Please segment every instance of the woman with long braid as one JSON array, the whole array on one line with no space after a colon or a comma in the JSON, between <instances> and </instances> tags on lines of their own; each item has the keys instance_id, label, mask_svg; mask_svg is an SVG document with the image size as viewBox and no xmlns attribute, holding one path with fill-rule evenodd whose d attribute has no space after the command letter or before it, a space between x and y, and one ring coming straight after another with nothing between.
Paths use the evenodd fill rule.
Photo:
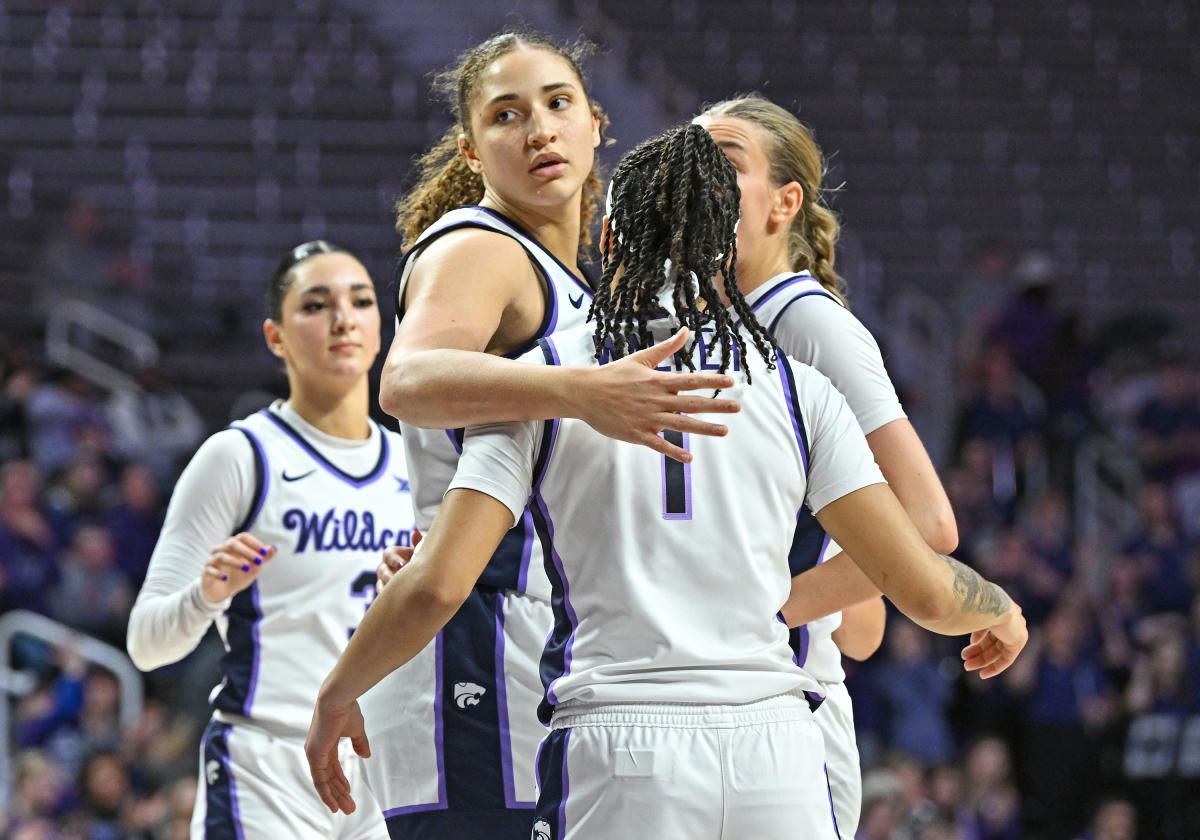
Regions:
<instances>
[{"instance_id":1,"label":"woman with long braid","mask_svg":"<svg viewBox=\"0 0 1200 840\"><path fill-rule=\"evenodd\" d=\"M685 389L725 387L726 377L701 372L685 380L652 369L676 349L680 339L603 369L562 369L520 364L513 360L546 336L584 321L593 292L577 265L600 186L593 157L605 116L588 95L577 53L535 33L505 33L471 48L441 80L456 119L440 143L421 160L421 181L397 207L407 250L400 264L396 332L381 379L381 406L401 421L419 529L427 530L453 477L467 424L577 416L599 430L684 459L691 456L658 435L664 429L695 435L721 433L725 428L677 412L736 411L735 401L678 393ZM534 715L540 691L536 660L552 622L550 592L530 512L508 534L464 606L419 658L364 699L369 729L380 748L367 767L393 838L439 840L526 840L535 794L533 760L544 730Z\"/></svg>"},{"instance_id":2,"label":"woman with long braid","mask_svg":"<svg viewBox=\"0 0 1200 840\"><path fill-rule=\"evenodd\" d=\"M742 194L738 270L739 287L753 311L785 353L823 372L845 396L887 481L929 545L939 552L953 551L957 544L957 531L951 506L926 451L901 406L874 338L847 308L844 281L833 268L839 221L825 204L822 185L824 161L810 131L793 114L757 95L711 104L695 121L706 127L736 167ZM842 653L861 660L873 653L882 639L885 614L877 589L810 515L801 515L793 548L794 597L782 612L789 625L797 628L793 642L802 665L827 686L827 699L815 718L825 734L828 770L840 837L851 840L857 831L861 801L861 772L850 698L845 688Z\"/></svg>"},{"instance_id":3,"label":"woman with long braid","mask_svg":"<svg viewBox=\"0 0 1200 840\"><path fill-rule=\"evenodd\" d=\"M1027 640L1023 616L1002 589L926 545L880 475L857 423L842 398L822 375L777 353L737 289L735 243L739 193L734 168L703 129L686 125L647 142L626 156L613 177L601 286L592 309L597 322L542 339L526 360L552 368L569 364L605 367L686 324L691 341L663 367L686 380L696 368L727 372L743 411L730 417L728 440L684 436L678 443L698 456L688 465L601 435L574 419L492 425L467 430L458 469L431 529L410 562L384 589L322 687L306 747L315 786L329 808L353 809L352 792L335 759L339 737L349 737L362 753L368 749L356 698L420 651L470 594L506 531L530 509L552 581L555 623L540 660L545 693L538 714L552 729L539 750L539 800L532 821L532 837L559 840L599 837L820 837L834 834L820 733L812 721L820 684L796 664L778 611L788 597L791 578L788 561L796 513L806 504L903 611L935 633L975 633L964 654L965 666L987 678L1007 668Z\"/></svg>"}]
</instances>

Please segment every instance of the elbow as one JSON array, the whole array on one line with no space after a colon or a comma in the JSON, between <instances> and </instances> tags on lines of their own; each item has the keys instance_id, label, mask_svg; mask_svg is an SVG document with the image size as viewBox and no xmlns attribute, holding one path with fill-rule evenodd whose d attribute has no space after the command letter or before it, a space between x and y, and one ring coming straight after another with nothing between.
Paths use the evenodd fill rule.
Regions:
<instances>
[{"instance_id":1,"label":"elbow","mask_svg":"<svg viewBox=\"0 0 1200 840\"><path fill-rule=\"evenodd\" d=\"M405 411L406 407L416 405L417 401L411 395L410 377L405 376L406 371L402 363L386 365L380 379L379 402L380 408L389 415L399 420L411 422L411 418L407 416Z\"/></svg>"},{"instance_id":2,"label":"elbow","mask_svg":"<svg viewBox=\"0 0 1200 840\"><path fill-rule=\"evenodd\" d=\"M441 615L453 615L462 605L470 594L473 584L467 584L445 577L432 577L418 586L417 599L429 612Z\"/></svg>"},{"instance_id":3,"label":"elbow","mask_svg":"<svg viewBox=\"0 0 1200 840\"><path fill-rule=\"evenodd\" d=\"M147 645L143 644L135 630L135 621L131 615L126 642L126 650L133 664L141 671L145 673L153 670L165 663L161 663L153 656L153 652Z\"/></svg>"},{"instance_id":4,"label":"elbow","mask_svg":"<svg viewBox=\"0 0 1200 840\"><path fill-rule=\"evenodd\" d=\"M959 536L955 517L948 504L943 509L936 512L926 526L924 535L928 544L937 552L943 554L950 554L958 548Z\"/></svg>"},{"instance_id":5,"label":"elbow","mask_svg":"<svg viewBox=\"0 0 1200 840\"><path fill-rule=\"evenodd\" d=\"M938 628L953 618L957 610L950 591L942 592L932 590L920 593L911 599L909 603L897 605L906 616L919 625L934 632L941 632Z\"/></svg>"}]
</instances>

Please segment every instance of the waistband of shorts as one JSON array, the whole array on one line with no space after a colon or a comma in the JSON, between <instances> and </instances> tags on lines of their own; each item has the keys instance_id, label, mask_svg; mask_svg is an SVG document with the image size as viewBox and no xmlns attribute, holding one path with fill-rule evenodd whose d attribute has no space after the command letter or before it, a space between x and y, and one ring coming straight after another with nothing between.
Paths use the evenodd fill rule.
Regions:
<instances>
[{"instance_id":1,"label":"waistband of shorts","mask_svg":"<svg viewBox=\"0 0 1200 840\"><path fill-rule=\"evenodd\" d=\"M556 707L549 726L550 730L594 726L631 725L672 728L731 728L769 723L812 720L814 707L812 692L796 689L789 692L742 704L658 703L644 702L618 703L593 703L570 701Z\"/></svg>"}]
</instances>

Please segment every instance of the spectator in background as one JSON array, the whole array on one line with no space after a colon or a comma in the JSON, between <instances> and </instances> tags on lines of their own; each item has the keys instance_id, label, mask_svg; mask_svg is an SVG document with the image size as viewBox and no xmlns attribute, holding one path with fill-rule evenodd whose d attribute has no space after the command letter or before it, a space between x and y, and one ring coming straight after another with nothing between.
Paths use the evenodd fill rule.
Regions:
<instances>
[{"instance_id":1,"label":"spectator in background","mask_svg":"<svg viewBox=\"0 0 1200 840\"><path fill-rule=\"evenodd\" d=\"M985 340L987 345L1000 347L1006 350L1022 373L1040 387L1045 389L1047 366L1054 339L1056 316L1052 306L1054 271L1051 258L1045 252L1029 252L1022 257L1013 272L1012 279L1014 289L991 324L986 327Z\"/></svg>"},{"instance_id":2,"label":"spectator in background","mask_svg":"<svg viewBox=\"0 0 1200 840\"><path fill-rule=\"evenodd\" d=\"M1113 720L1117 709L1108 681L1098 661L1084 649L1084 634L1088 624L1087 615L1072 603L1055 609L1021 660L1022 667L1009 674L1008 682L1015 692L1025 696L1023 732L1023 775L1030 828L1048 837L1069 837L1081 827L1079 817L1094 789L1098 773L1097 735Z\"/></svg>"},{"instance_id":3,"label":"spectator in background","mask_svg":"<svg viewBox=\"0 0 1200 840\"><path fill-rule=\"evenodd\" d=\"M1200 393L1198 393L1196 373L1182 359L1174 358L1168 360L1156 374L1156 393L1143 405L1136 418L1138 437L1138 451L1148 478L1169 485L1178 477L1200 473Z\"/></svg>"},{"instance_id":4,"label":"spectator in background","mask_svg":"<svg viewBox=\"0 0 1200 840\"><path fill-rule=\"evenodd\" d=\"M1200 687L1194 684L1188 669L1187 640L1183 630L1183 622L1171 620L1158 623L1148 650L1136 656L1126 694L1126 706L1133 716L1145 713L1168 714L1180 717L1200 710Z\"/></svg>"},{"instance_id":5,"label":"spectator in background","mask_svg":"<svg viewBox=\"0 0 1200 840\"><path fill-rule=\"evenodd\" d=\"M68 370L59 369L52 374L48 380L35 387L29 397L25 409L31 435L30 446L33 457L42 470L51 473L63 467L83 451L102 453L108 448L108 428L102 407L95 399L91 386L77 374Z\"/></svg>"},{"instance_id":6,"label":"spectator in background","mask_svg":"<svg viewBox=\"0 0 1200 840\"><path fill-rule=\"evenodd\" d=\"M194 452L204 435L205 426L198 412L184 396L163 383L160 370L155 366L147 366L137 373L138 388L123 388L114 392L107 403L107 418L112 431L114 451L123 458L144 463L151 469L160 486L168 486L176 479L180 461Z\"/></svg>"},{"instance_id":7,"label":"spectator in background","mask_svg":"<svg viewBox=\"0 0 1200 840\"><path fill-rule=\"evenodd\" d=\"M62 622L99 638L118 647L123 643L128 613L133 600L133 590L128 580L116 565L116 552L112 536L105 527L98 525L84 525L76 531L69 550L60 557L61 579L49 598L50 615Z\"/></svg>"},{"instance_id":8,"label":"spectator in background","mask_svg":"<svg viewBox=\"0 0 1200 840\"><path fill-rule=\"evenodd\" d=\"M1020 800L1012 780L1011 758L1008 746L999 737L985 736L968 749L965 762L965 802L971 813L974 830L973 836L979 840L1021 840L1021 819Z\"/></svg>"},{"instance_id":9,"label":"spectator in background","mask_svg":"<svg viewBox=\"0 0 1200 840\"><path fill-rule=\"evenodd\" d=\"M903 806L900 782L891 770L881 767L864 773L862 793L862 816L858 833L856 837L860 840L893 840L903 815Z\"/></svg>"},{"instance_id":10,"label":"spectator in background","mask_svg":"<svg viewBox=\"0 0 1200 840\"><path fill-rule=\"evenodd\" d=\"M979 381L960 412L956 436L959 452L971 441L982 441L988 444L991 464L991 484L994 499L1004 512L1006 521L1011 522L1016 510L1016 503L1031 470L1043 454L1040 433L1042 411L1037 399L1020 380L1007 351L997 346L987 350L981 360Z\"/></svg>"},{"instance_id":11,"label":"spectator in background","mask_svg":"<svg viewBox=\"0 0 1200 840\"><path fill-rule=\"evenodd\" d=\"M57 538L39 501L40 477L38 469L31 460L9 462L0 467L0 611L22 608L46 612L46 595L57 582L59 573L53 558L57 545Z\"/></svg>"},{"instance_id":12,"label":"spectator in background","mask_svg":"<svg viewBox=\"0 0 1200 840\"><path fill-rule=\"evenodd\" d=\"M874 694L884 709L883 716L887 722L887 743L890 748L927 764L946 762L954 756L954 743L946 714L952 695L952 684L931 655L931 637L927 632L902 616L895 616L889 624L886 640L887 657L875 670Z\"/></svg>"},{"instance_id":13,"label":"spectator in background","mask_svg":"<svg viewBox=\"0 0 1200 840\"><path fill-rule=\"evenodd\" d=\"M1186 613L1190 607L1195 590L1189 578L1188 567L1196 549L1195 543L1184 534L1178 521L1173 498L1165 485L1151 482L1143 488L1141 497L1142 529L1123 546L1123 553L1136 559L1142 567L1145 578L1144 588L1148 611L1153 612L1173 612Z\"/></svg>"},{"instance_id":14,"label":"spectator in background","mask_svg":"<svg viewBox=\"0 0 1200 840\"><path fill-rule=\"evenodd\" d=\"M80 527L100 520L106 507L109 478L107 466L93 453L84 451L70 460L58 477L46 490L45 499L51 526L57 534L69 539Z\"/></svg>"},{"instance_id":15,"label":"spectator in background","mask_svg":"<svg viewBox=\"0 0 1200 840\"><path fill-rule=\"evenodd\" d=\"M100 209L94 199L87 195L79 194L73 197L62 224L49 235L36 259L33 274L36 285L40 312L44 318L56 304L67 299L80 299L94 301L98 292L108 283L109 256L100 243L102 220Z\"/></svg>"},{"instance_id":16,"label":"spectator in background","mask_svg":"<svg viewBox=\"0 0 1200 840\"><path fill-rule=\"evenodd\" d=\"M69 787L58 767L51 757L43 751L31 749L18 752L14 762L14 797L10 810L10 823L7 829L13 833L20 825L56 818L70 807L71 799Z\"/></svg>"},{"instance_id":17,"label":"spectator in background","mask_svg":"<svg viewBox=\"0 0 1200 840\"><path fill-rule=\"evenodd\" d=\"M118 565L130 581L139 581L143 579L163 522L163 513L159 487L152 472L142 463L130 463L121 472L118 503L108 512L106 523L118 547Z\"/></svg>"},{"instance_id":18,"label":"spectator in background","mask_svg":"<svg viewBox=\"0 0 1200 840\"><path fill-rule=\"evenodd\" d=\"M1134 840L1137 836L1137 816L1134 806L1128 801L1122 798L1105 799L1096 809L1088 830L1079 836L1078 840Z\"/></svg>"}]
</instances>

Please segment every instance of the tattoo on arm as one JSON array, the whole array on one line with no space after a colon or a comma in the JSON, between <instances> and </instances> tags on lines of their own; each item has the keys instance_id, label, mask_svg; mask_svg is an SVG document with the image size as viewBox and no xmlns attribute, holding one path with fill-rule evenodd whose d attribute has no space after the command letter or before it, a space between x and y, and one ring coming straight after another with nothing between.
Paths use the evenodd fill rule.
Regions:
<instances>
[{"instance_id":1,"label":"tattoo on arm","mask_svg":"<svg viewBox=\"0 0 1200 840\"><path fill-rule=\"evenodd\" d=\"M1011 607L1011 599L1001 587L985 579L976 572L950 556L941 555L955 574L953 587L956 598L962 611L998 616L1003 616Z\"/></svg>"}]
</instances>

